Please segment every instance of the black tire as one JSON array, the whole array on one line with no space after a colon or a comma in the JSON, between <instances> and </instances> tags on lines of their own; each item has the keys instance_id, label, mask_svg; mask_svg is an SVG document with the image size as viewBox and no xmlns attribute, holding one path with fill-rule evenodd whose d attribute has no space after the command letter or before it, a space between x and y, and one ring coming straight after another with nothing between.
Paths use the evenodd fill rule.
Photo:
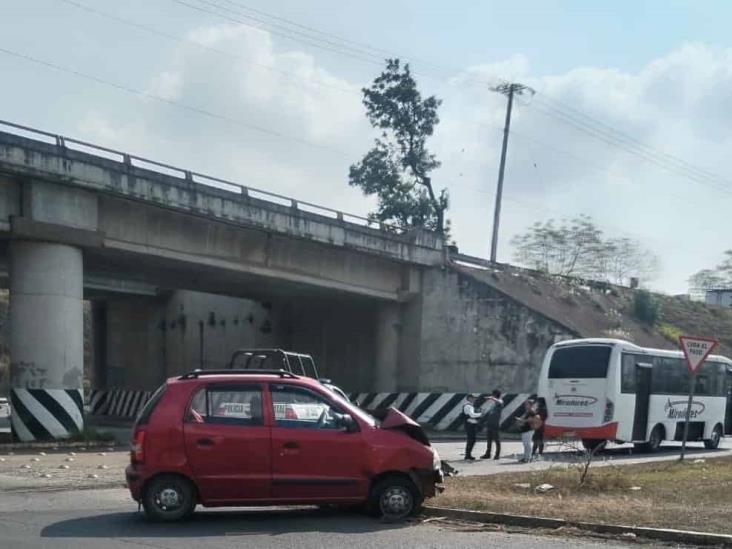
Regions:
<instances>
[{"instance_id":1,"label":"black tire","mask_svg":"<svg viewBox=\"0 0 732 549\"><path fill-rule=\"evenodd\" d=\"M650 434L649 440L644 443L638 443L634 445L636 449L643 452L650 453L655 453L659 450L664 437L664 431L662 426L656 425L653 429Z\"/></svg>"},{"instance_id":2,"label":"black tire","mask_svg":"<svg viewBox=\"0 0 732 549\"><path fill-rule=\"evenodd\" d=\"M421 509L423 498L411 480L403 476L393 475L385 478L377 482L372 489L369 504L370 509L376 514L388 520L400 520L416 513Z\"/></svg>"},{"instance_id":3,"label":"black tire","mask_svg":"<svg viewBox=\"0 0 732 549\"><path fill-rule=\"evenodd\" d=\"M722 436L722 429L721 425L717 424L714 428L712 432L712 438L704 440L704 445L706 449L718 449Z\"/></svg>"},{"instance_id":4,"label":"black tire","mask_svg":"<svg viewBox=\"0 0 732 549\"><path fill-rule=\"evenodd\" d=\"M184 477L173 475L161 475L151 480L147 486L143 495L142 504L147 518L154 521L165 522L179 521L189 518L195 509L196 503L195 489L191 482Z\"/></svg>"},{"instance_id":5,"label":"black tire","mask_svg":"<svg viewBox=\"0 0 732 549\"><path fill-rule=\"evenodd\" d=\"M607 441L602 439L582 439L582 444L584 448L588 451L597 453L603 450L607 443Z\"/></svg>"}]
</instances>

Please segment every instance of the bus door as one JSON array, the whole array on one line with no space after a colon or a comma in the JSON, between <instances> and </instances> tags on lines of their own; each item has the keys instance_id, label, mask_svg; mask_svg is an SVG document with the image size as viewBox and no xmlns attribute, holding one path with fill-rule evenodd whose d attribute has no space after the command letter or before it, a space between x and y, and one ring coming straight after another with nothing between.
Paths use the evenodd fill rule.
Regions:
<instances>
[{"instance_id":1,"label":"bus door","mask_svg":"<svg viewBox=\"0 0 732 549\"><path fill-rule=\"evenodd\" d=\"M732 435L732 369L728 367L726 374L727 401L726 402L725 427L725 434Z\"/></svg>"},{"instance_id":2,"label":"bus door","mask_svg":"<svg viewBox=\"0 0 732 549\"><path fill-rule=\"evenodd\" d=\"M637 362L635 366L636 386L635 408L632 439L635 441L645 441L647 437L648 420L651 389L652 363L649 360L644 362Z\"/></svg>"}]
</instances>

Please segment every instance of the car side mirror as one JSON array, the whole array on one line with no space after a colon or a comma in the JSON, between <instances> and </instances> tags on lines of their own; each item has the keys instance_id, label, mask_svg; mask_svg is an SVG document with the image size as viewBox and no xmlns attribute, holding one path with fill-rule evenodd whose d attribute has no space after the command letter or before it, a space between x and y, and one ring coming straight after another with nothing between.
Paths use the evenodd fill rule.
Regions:
<instances>
[{"instance_id":1,"label":"car side mirror","mask_svg":"<svg viewBox=\"0 0 732 549\"><path fill-rule=\"evenodd\" d=\"M346 432L351 433L358 431L358 426L356 422L353 417L347 414L340 414L338 423L340 427L344 428Z\"/></svg>"}]
</instances>

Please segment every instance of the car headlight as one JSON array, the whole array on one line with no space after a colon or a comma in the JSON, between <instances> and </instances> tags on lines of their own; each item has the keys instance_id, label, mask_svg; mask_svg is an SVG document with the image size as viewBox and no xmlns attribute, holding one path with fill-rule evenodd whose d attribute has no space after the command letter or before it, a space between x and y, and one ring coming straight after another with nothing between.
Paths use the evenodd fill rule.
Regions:
<instances>
[{"instance_id":1,"label":"car headlight","mask_svg":"<svg viewBox=\"0 0 732 549\"><path fill-rule=\"evenodd\" d=\"M433 448L432 447L433 457L433 469L438 471L441 470L441 460L437 451Z\"/></svg>"}]
</instances>

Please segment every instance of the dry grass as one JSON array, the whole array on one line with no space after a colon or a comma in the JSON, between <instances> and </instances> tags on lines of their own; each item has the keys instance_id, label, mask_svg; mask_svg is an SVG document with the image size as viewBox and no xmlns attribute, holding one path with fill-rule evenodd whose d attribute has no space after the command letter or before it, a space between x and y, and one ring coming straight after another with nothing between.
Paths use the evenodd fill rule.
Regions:
<instances>
[{"instance_id":1,"label":"dry grass","mask_svg":"<svg viewBox=\"0 0 732 549\"><path fill-rule=\"evenodd\" d=\"M447 479L447 490L433 501L434 505L448 507L613 524L673 528L732 534L732 457L706 459L703 463L685 462L662 462L618 467L610 466L593 469L585 486L579 487L577 468L548 470L523 473L510 473L479 477L456 477ZM554 485L554 490L544 494L537 494L533 488L542 483ZM531 489L515 487L519 483L530 483ZM630 490L638 486L641 490Z\"/></svg>"}]
</instances>

